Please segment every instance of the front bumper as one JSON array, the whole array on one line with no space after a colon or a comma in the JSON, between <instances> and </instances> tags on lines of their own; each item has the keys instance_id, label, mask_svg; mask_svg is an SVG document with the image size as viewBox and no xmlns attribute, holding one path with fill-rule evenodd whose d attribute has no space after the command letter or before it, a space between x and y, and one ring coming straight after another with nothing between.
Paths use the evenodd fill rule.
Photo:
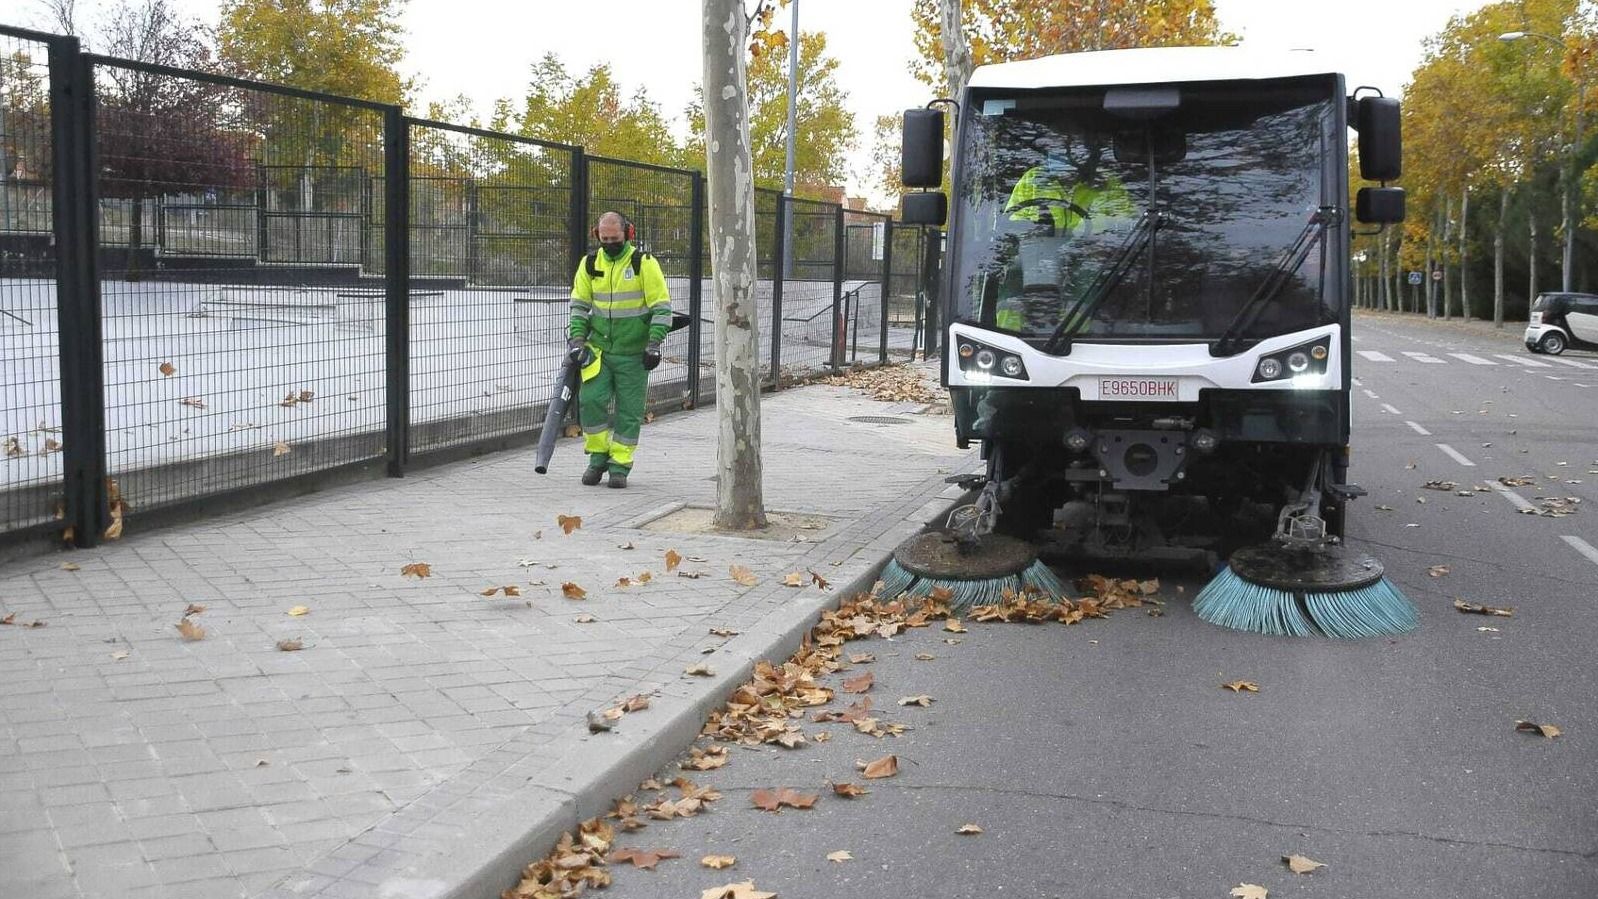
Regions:
<instances>
[{"instance_id":1,"label":"front bumper","mask_svg":"<svg viewBox=\"0 0 1598 899\"><path fill-rule=\"evenodd\" d=\"M1543 324L1528 325L1525 332L1524 341L1528 349L1535 348L1546 334L1553 332L1557 332L1568 339L1568 335L1564 334L1563 329L1556 326Z\"/></svg>"}]
</instances>

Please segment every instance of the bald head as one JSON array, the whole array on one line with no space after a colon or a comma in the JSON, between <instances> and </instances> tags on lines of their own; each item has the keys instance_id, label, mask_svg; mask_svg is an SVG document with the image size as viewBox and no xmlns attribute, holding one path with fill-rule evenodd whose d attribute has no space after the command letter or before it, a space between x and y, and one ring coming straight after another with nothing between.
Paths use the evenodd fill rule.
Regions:
<instances>
[{"instance_id":1,"label":"bald head","mask_svg":"<svg viewBox=\"0 0 1598 899\"><path fill-rule=\"evenodd\" d=\"M602 214L596 222L596 228L598 239L603 243L621 242L625 237L625 220L618 212L610 211Z\"/></svg>"}]
</instances>

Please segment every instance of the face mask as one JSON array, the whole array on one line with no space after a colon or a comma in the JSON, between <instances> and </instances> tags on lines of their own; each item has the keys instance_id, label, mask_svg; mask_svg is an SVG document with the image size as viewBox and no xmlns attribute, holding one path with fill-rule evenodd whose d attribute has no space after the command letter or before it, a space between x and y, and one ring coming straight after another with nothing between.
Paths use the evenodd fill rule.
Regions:
<instances>
[{"instance_id":1,"label":"face mask","mask_svg":"<svg viewBox=\"0 0 1598 899\"><path fill-rule=\"evenodd\" d=\"M600 245L608 257L614 259L619 257L624 251L626 244L622 241L602 241Z\"/></svg>"}]
</instances>

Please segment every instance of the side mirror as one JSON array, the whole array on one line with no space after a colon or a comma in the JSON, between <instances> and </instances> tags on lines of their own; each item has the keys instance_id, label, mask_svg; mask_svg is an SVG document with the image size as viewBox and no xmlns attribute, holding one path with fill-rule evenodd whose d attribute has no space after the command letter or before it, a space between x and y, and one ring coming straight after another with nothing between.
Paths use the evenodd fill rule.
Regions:
<instances>
[{"instance_id":1,"label":"side mirror","mask_svg":"<svg viewBox=\"0 0 1598 899\"><path fill-rule=\"evenodd\" d=\"M910 225L928 225L942 227L947 219L947 198L940 190L926 192L908 193L902 196L900 217L903 224Z\"/></svg>"},{"instance_id":2,"label":"side mirror","mask_svg":"<svg viewBox=\"0 0 1598 899\"><path fill-rule=\"evenodd\" d=\"M1355 127L1359 135L1358 147L1361 177L1366 180L1384 182L1398 180L1402 171L1402 148L1400 102L1392 98L1366 96L1357 101Z\"/></svg>"},{"instance_id":3,"label":"side mirror","mask_svg":"<svg viewBox=\"0 0 1598 899\"><path fill-rule=\"evenodd\" d=\"M901 180L907 188L936 188L942 185L944 116L942 109L907 109L903 116L901 163Z\"/></svg>"},{"instance_id":4,"label":"side mirror","mask_svg":"<svg viewBox=\"0 0 1598 899\"><path fill-rule=\"evenodd\" d=\"M1365 224L1374 224L1381 225L1401 223L1406 217L1406 197L1403 189L1396 187L1364 187L1356 193L1355 214L1358 221Z\"/></svg>"}]
</instances>

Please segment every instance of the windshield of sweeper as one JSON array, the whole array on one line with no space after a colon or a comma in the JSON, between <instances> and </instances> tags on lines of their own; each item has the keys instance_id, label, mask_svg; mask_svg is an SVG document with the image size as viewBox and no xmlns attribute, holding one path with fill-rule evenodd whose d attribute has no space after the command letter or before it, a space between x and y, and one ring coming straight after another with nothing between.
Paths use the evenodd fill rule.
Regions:
<instances>
[{"instance_id":1,"label":"windshield of sweeper","mask_svg":"<svg viewBox=\"0 0 1598 899\"><path fill-rule=\"evenodd\" d=\"M1131 88L1087 88L975 93L962 136L954 252L954 318L1045 340L1065 323L1061 334L1079 340L1171 341L1220 338L1253 298L1260 310L1235 337L1250 340L1339 320L1341 297L1328 253L1336 249L1343 196L1343 142L1333 98L1339 94L1334 78L1322 77L1265 82L1224 82Z\"/></svg>"}]
</instances>

